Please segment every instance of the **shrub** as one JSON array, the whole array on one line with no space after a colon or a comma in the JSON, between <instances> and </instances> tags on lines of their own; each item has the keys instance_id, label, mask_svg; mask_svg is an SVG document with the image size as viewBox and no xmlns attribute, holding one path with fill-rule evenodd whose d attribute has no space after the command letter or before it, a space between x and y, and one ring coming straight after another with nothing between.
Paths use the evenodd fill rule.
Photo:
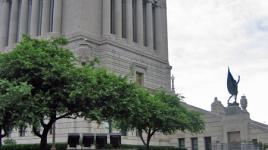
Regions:
<instances>
[{"instance_id":1,"label":"shrub","mask_svg":"<svg viewBox=\"0 0 268 150\"><path fill-rule=\"evenodd\" d=\"M16 143L17 142L13 139L8 139L10 138L7 139L3 141L5 145L15 145Z\"/></svg>"},{"instance_id":2,"label":"shrub","mask_svg":"<svg viewBox=\"0 0 268 150\"><path fill-rule=\"evenodd\" d=\"M17 144L13 145L3 145L0 149L1 150L39 150L39 144ZM187 150L185 149L177 148L173 147L163 146L151 146L150 150ZM142 145L121 145L121 149L132 149L141 150L145 150L144 146ZM66 150L67 144L65 143L57 143L56 146L57 150ZM109 144L104 147L107 149L113 149L111 145ZM49 144L49 147L51 147L51 144Z\"/></svg>"}]
</instances>

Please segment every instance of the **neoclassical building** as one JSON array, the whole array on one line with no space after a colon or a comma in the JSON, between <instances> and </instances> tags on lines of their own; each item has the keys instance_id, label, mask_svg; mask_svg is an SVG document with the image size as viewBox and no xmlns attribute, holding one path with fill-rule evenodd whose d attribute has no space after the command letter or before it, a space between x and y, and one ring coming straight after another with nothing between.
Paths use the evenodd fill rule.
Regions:
<instances>
[{"instance_id":1,"label":"neoclassical building","mask_svg":"<svg viewBox=\"0 0 268 150\"><path fill-rule=\"evenodd\" d=\"M102 66L117 74L128 75L130 79L138 82L145 87L151 89L162 89L167 91L171 91L170 73L171 67L168 61L167 19L166 4L166 0L0 0L0 51L6 51L11 50L21 38L23 34L38 38L46 38L60 35L64 35L68 38L70 42L68 46L76 55L80 61L86 61L94 57L98 58ZM62 120L57 123L56 128L58 141L66 141L68 133L94 133L105 132L107 128L86 121L80 118L75 120ZM20 132L15 132L10 136L20 143L38 142L39 139L33 136L30 130L21 128Z\"/></svg>"},{"instance_id":2,"label":"neoclassical building","mask_svg":"<svg viewBox=\"0 0 268 150\"><path fill-rule=\"evenodd\" d=\"M37 38L48 38L53 36L64 35L68 38L70 42L68 46L76 55L80 61L86 61L94 57L99 58L102 66L117 74L128 75L130 79L135 81L147 88L152 89L162 89L168 91L172 91L170 79L170 73L171 67L168 61L167 15L166 0L0 0L0 51L6 51L11 50L24 34ZM205 121L206 128L204 132L199 134L194 134L179 131L173 135L165 136L161 134L155 135L152 140L152 145L156 145L180 147L185 147L190 150L226 150L228 149L233 150L249 148L247 143L261 142L268 143L268 126L264 124L251 120L245 104L245 97L241 97L241 102L242 106L230 107L224 107L217 98L212 104L212 110L208 111L183 103L188 108L201 113ZM56 142L66 142L68 133L108 133L108 128L107 123L97 124L80 118L73 120L61 120L56 123ZM15 131L10 134L10 138L15 139L17 143L37 143L40 139L32 135L31 129L22 129ZM135 131L127 133L127 136L122 136L122 143L127 144L142 144ZM48 140L51 141L51 134Z\"/></svg>"}]
</instances>

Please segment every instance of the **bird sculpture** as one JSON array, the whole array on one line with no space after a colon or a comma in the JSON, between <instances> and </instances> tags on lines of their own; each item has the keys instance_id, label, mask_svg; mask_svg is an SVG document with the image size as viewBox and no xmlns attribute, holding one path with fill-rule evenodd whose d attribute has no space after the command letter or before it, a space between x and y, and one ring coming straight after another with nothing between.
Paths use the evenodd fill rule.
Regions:
<instances>
[{"instance_id":1,"label":"bird sculpture","mask_svg":"<svg viewBox=\"0 0 268 150\"><path fill-rule=\"evenodd\" d=\"M233 103L237 103L236 100L237 100L238 88L238 84L240 80L240 76L238 76L238 80L236 81L233 77L230 71L229 67L228 68L227 84L227 87L228 91L231 95L228 100L228 105L231 103L229 102L232 97L234 97L235 101L235 102Z\"/></svg>"}]
</instances>

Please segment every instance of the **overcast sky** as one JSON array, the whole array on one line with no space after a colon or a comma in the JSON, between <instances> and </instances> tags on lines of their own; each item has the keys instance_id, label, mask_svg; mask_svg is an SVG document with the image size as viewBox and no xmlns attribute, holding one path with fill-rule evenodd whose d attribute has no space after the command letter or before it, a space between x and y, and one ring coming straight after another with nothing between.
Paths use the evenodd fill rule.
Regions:
<instances>
[{"instance_id":1,"label":"overcast sky","mask_svg":"<svg viewBox=\"0 0 268 150\"><path fill-rule=\"evenodd\" d=\"M181 94L186 97L184 101L192 105L200 107L210 111L210 106L216 96L226 106L229 95L226 85L227 75L227 69L229 65L234 77L236 81L239 74L241 78L239 85L239 94L238 96L239 102L242 95L246 95L248 100L248 110L253 120L268 123L268 30L268 0L167 0L169 40L169 57L171 66L173 66L172 73L175 77L175 84L176 92Z\"/></svg>"}]
</instances>

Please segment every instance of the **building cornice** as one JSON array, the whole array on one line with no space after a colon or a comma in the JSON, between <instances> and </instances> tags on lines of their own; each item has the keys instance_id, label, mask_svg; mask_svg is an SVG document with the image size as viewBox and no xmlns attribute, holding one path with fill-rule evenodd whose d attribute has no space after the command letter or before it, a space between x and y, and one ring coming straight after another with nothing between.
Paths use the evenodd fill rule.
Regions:
<instances>
[{"instance_id":1,"label":"building cornice","mask_svg":"<svg viewBox=\"0 0 268 150\"><path fill-rule=\"evenodd\" d=\"M78 33L73 33L75 34L66 35L66 36L69 40L71 43L80 40L84 40L100 46L100 45L104 45L107 44L112 45L116 47L121 48L135 54L152 59L155 61L168 65L168 68L172 68L171 67L168 62L168 58L164 59L161 57L155 55L157 54L154 54L148 49L144 47L139 47L135 48L128 46L130 44L126 42L128 41L123 40L119 40L115 38L115 37L111 35L111 36L100 38L102 37L97 37L92 35L83 33L84 34ZM119 41L121 42L118 42Z\"/></svg>"}]
</instances>

